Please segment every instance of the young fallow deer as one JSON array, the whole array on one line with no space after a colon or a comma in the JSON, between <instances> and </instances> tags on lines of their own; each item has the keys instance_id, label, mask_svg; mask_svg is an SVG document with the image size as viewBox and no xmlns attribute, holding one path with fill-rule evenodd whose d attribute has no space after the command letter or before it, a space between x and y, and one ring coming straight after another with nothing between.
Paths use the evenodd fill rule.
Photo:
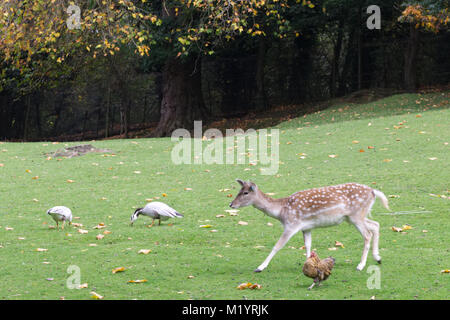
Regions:
<instances>
[{"instance_id":1,"label":"young fallow deer","mask_svg":"<svg viewBox=\"0 0 450 320\"><path fill-rule=\"evenodd\" d=\"M380 198L384 207L389 210L387 198L382 192L357 183L349 183L300 191L285 198L273 199L265 194L252 182L247 182L237 179L237 181L242 187L236 197L230 204L230 208L238 208L252 205L266 214L280 221L284 228L284 232L266 259L254 272L260 272L266 268L273 257L297 232L302 231L306 250L307 258L311 253L311 230L315 228L337 225L346 220L357 228L364 240L364 247L361 260L357 267L360 272L365 266L368 252L370 248L370 242L373 237L373 257L380 264L382 259L379 255L379 223L368 218L376 197Z\"/></svg>"}]
</instances>

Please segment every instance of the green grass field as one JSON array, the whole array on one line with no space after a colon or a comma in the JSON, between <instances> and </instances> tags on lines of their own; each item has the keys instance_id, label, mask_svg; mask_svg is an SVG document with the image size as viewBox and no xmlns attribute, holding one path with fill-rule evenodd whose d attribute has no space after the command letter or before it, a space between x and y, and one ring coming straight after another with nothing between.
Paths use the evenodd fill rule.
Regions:
<instances>
[{"instance_id":1,"label":"green grass field","mask_svg":"<svg viewBox=\"0 0 450 320\"><path fill-rule=\"evenodd\" d=\"M90 299L92 290L108 299L370 299L373 295L377 299L448 299L450 274L440 272L450 268L449 226L450 208L450 152L450 92L396 95L364 105L338 104L320 112L280 123L280 163L277 176L260 175L259 165L175 165L171 160L171 150L175 144L170 138L97 141L90 143L97 147L113 149L114 155L92 153L81 157L47 160L45 153L80 143L0 143L0 299ZM265 192L275 193L274 197L283 197L303 189L349 182L363 183L383 191L389 198L392 213L388 213L377 200L372 211L373 219L380 223L380 253L384 262L380 266L381 289L369 289L367 267L376 264L370 253L365 270L355 271L362 252L363 241L358 231L348 223L312 231L312 246L322 258L331 255L337 259L333 273L322 286L306 290L313 281L302 274L301 267L305 259L301 233L297 234L274 258L268 268L261 273L252 272L266 257L282 232L281 224L251 207L242 208L236 217L224 211L240 189L234 178L251 179ZM150 219L141 216L131 228L128 221L135 208L145 205L147 199L157 197L186 216L147 228ZM63 232L48 227L56 224L45 211L55 205L68 205L88 233L81 235L74 226L67 226ZM71 275L66 271L71 264L80 267L81 283L87 283L89 288L69 289L65 283ZM237 286L245 281L262 285L261 290L237 290ZM407 224L413 228L405 232L393 232L391 226L401 227ZM345 247L332 251L335 240L342 242ZM112 231L100 240L95 238L105 230ZM124 267L126 271L113 274L112 268ZM139 249L152 249L148 255L138 254ZM105 229L93 229L101 221L106 225ZM126 283L137 279L147 279L145 283ZM212 141L203 141L205 147Z\"/></svg>"}]
</instances>

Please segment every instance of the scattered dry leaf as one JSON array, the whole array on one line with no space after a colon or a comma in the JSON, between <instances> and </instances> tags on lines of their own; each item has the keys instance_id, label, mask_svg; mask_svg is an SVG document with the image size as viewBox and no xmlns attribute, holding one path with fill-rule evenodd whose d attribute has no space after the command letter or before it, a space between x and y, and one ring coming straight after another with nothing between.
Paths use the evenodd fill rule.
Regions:
<instances>
[{"instance_id":1,"label":"scattered dry leaf","mask_svg":"<svg viewBox=\"0 0 450 320\"><path fill-rule=\"evenodd\" d=\"M443 269L445 270L441 270L441 273L450 273L450 269Z\"/></svg>"},{"instance_id":2,"label":"scattered dry leaf","mask_svg":"<svg viewBox=\"0 0 450 320\"><path fill-rule=\"evenodd\" d=\"M91 294L91 298L99 300L104 298L104 297L93 291L91 291L90 294Z\"/></svg>"},{"instance_id":3,"label":"scattered dry leaf","mask_svg":"<svg viewBox=\"0 0 450 320\"><path fill-rule=\"evenodd\" d=\"M100 234L99 233L96 237L97 240L100 240L104 238L104 235Z\"/></svg>"},{"instance_id":4,"label":"scattered dry leaf","mask_svg":"<svg viewBox=\"0 0 450 320\"><path fill-rule=\"evenodd\" d=\"M39 252L44 252L48 251L48 249L42 248L37 248L36 251Z\"/></svg>"},{"instance_id":5,"label":"scattered dry leaf","mask_svg":"<svg viewBox=\"0 0 450 320\"><path fill-rule=\"evenodd\" d=\"M339 157L337 156L339 155L330 154L332 155L328 155L328 157L333 158Z\"/></svg>"},{"instance_id":6,"label":"scattered dry leaf","mask_svg":"<svg viewBox=\"0 0 450 320\"><path fill-rule=\"evenodd\" d=\"M142 249L138 251L138 254L145 254L145 255L150 253L151 251L151 249Z\"/></svg>"},{"instance_id":7,"label":"scattered dry leaf","mask_svg":"<svg viewBox=\"0 0 450 320\"><path fill-rule=\"evenodd\" d=\"M74 183L74 180L69 179L65 181L69 182L67 183Z\"/></svg>"},{"instance_id":8,"label":"scattered dry leaf","mask_svg":"<svg viewBox=\"0 0 450 320\"><path fill-rule=\"evenodd\" d=\"M222 218L226 216L222 214L218 214L217 216L216 214L216 218Z\"/></svg>"},{"instance_id":9,"label":"scattered dry leaf","mask_svg":"<svg viewBox=\"0 0 450 320\"><path fill-rule=\"evenodd\" d=\"M261 289L262 286L259 284L253 284L249 282L245 283L242 283L236 287L240 290L243 290L248 288L249 289Z\"/></svg>"},{"instance_id":10,"label":"scattered dry leaf","mask_svg":"<svg viewBox=\"0 0 450 320\"><path fill-rule=\"evenodd\" d=\"M88 283L82 283L84 284L80 284L78 287L78 289L88 288Z\"/></svg>"},{"instance_id":11,"label":"scattered dry leaf","mask_svg":"<svg viewBox=\"0 0 450 320\"><path fill-rule=\"evenodd\" d=\"M82 234L87 234L88 232L88 230L80 229L78 229L78 232Z\"/></svg>"},{"instance_id":12,"label":"scattered dry leaf","mask_svg":"<svg viewBox=\"0 0 450 320\"><path fill-rule=\"evenodd\" d=\"M107 235L112 233L112 232L108 230L106 230L102 232L104 233L102 234Z\"/></svg>"},{"instance_id":13,"label":"scattered dry leaf","mask_svg":"<svg viewBox=\"0 0 450 320\"><path fill-rule=\"evenodd\" d=\"M402 230L403 229L398 227L392 226L391 229L395 232L401 232Z\"/></svg>"},{"instance_id":14,"label":"scattered dry leaf","mask_svg":"<svg viewBox=\"0 0 450 320\"><path fill-rule=\"evenodd\" d=\"M344 248L344 245L340 242L336 240L335 243L335 247L339 247Z\"/></svg>"},{"instance_id":15,"label":"scattered dry leaf","mask_svg":"<svg viewBox=\"0 0 450 320\"><path fill-rule=\"evenodd\" d=\"M332 247L327 249L330 251L335 251L338 249L336 247Z\"/></svg>"},{"instance_id":16,"label":"scattered dry leaf","mask_svg":"<svg viewBox=\"0 0 450 320\"><path fill-rule=\"evenodd\" d=\"M413 228L409 225L403 225L401 231L404 231L412 229Z\"/></svg>"},{"instance_id":17,"label":"scattered dry leaf","mask_svg":"<svg viewBox=\"0 0 450 320\"><path fill-rule=\"evenodd\" d=\"M210 228L213 226L209 224L205 224L207 225L201 225L198 227L203 228Z\"/></svg>"},{"instance_id":18,"label":"scattered dry leaf","mask_svg":"<svg viewBox=\"0 0 450 320\"><path fill-rule=\"evenodd\" d=\"M239 221L238 224L241 225L248 225L248 222L243 221Z\"/></svg>"},{"instance_id":19,"label":"scattered dry leaf","mask_svg":"<svg viewBox=\"0 0 450 320\"><path fill-rule=\"evenodd\" d=\"M148 281L145 279L141 279L143 280L130 280L126 282L128 283L144 283Z\"/></svg>"},{"instance_id":20,"label":"scattered dry leaf","mask_svg":"<svg viewBox=\"0 0 450 320\"><path fill-rule=\"evenodd\" d=\"M114 274L118 272L122 272L126 270L125 269L124 267L119 267L112 270L113 275Z\"/></svg>"}]
</instances>

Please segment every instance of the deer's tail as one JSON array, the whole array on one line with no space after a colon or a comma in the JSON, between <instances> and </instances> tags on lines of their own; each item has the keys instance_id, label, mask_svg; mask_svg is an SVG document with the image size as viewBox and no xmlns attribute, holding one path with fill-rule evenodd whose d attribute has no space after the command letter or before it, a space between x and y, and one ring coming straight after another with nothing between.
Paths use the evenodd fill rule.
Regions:
<instances>
[{"instance_id":1,"label":"deer's tail","mask_svg":"<svg viewBox=\"0 0 450 320\"><path fill-rule=\"evenodd\" d=\"M374 195L381 200L382 203L385 208L390 211L390 209L388 205L388 200L386 196L385 196L383 192L379 191L380 190L373 189Z\"/></svg>"}]
</instances>

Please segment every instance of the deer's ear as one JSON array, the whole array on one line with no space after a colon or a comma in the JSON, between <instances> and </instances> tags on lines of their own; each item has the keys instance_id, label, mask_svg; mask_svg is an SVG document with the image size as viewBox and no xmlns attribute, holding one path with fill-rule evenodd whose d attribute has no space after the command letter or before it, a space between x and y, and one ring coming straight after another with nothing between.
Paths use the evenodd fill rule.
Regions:
<instances>
[{"instance_id":1,"label":"deer's ear","mask_svg":"<svg viewBox=\"0 0 450 320\"><path fill-rule=\"evenodd\" d=\"M249 190L253 192L256 192L257 191L257 187L256 184L255 184L252 182L250 182L250 185Z\"/></svg>"},{"instance_id":2,"label":"deer's ear","mask_svg":"<svg viewBox=\"0 0 450 320\"><path fill-rule=\"evenodd\" d=\"M245 182L239 179L236 179L237 182L242 186L244 186Z\"/></svg>"}]
</instances>

